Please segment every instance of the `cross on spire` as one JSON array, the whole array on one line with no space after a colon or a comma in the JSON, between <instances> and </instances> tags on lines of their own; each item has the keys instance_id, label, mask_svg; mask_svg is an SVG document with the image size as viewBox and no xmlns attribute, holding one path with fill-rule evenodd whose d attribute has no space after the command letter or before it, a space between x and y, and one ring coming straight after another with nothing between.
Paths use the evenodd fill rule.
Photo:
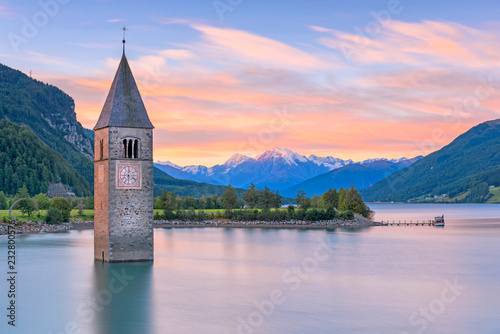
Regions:
<instances>
[{"instance_id":1,"label":"cross on spire","mask_svg":"<svg viewBox=\"0 0 500 334\"><path fill-rule=\"evenodd\" d=\"M123 45L123 53L125 53L125 45L126 41L125 36L127 30L128 30L126 26L124 26L122 27L123 33L123 41L122 39Z\"/></svg>"}]
</instances>

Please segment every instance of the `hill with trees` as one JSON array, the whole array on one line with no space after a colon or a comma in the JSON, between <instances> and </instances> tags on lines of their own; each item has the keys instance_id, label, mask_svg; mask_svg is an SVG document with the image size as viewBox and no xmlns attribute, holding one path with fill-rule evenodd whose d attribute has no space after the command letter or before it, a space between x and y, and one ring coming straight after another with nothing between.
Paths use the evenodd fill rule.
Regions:
<instances>
[{"instance_id":1,"label":"hill with trees","mask_svg":"<svg viewBox=\"0 0 500 334\"><path fill-rule=\"evenodd\" d=\"M14 195L25 185L31 196L46 192L49 184L53 182L61 182L70 186L76 194L87 196L91 194L91 189L87 181L57 152L50 148L35 135L30 128L16 124L6 120L0 120L0 190L7 195Z\"/></svg>"},{"instance_id":2,"label":"hill with trees","mask_svg":"<svg viewBox=\"0 0 500 334\"><path fill-rule=\"evenodd\" d=\"M368 201L394 201L405 202L409 201L416 202L437 198L446 198L452 202L471 202L482 203L487 201L490 196L489 186L500 186L500 119L479 124L457 138L448 145L422 159L408 167L392 174L369 188L361 191L364 199Z\"/></svg>"},{"instance_id":3,"label":"hill with trees","mask_svg":"<svg viewBox=\"0 0 500 334\"><path fill-rule=\"evenodd\" d=\"M165 191L174 193L175 195L184 196L189 196L197 198L201 198L203 196L209 196L214 195L221 196L227 190L227 186L216 185L185 180L176 179L166 173L155 167L153 171L154 185L154 196L160 196ZM236 192L240 198L244 190L242 189L236 189Z\"/></svg>"},{"instance_id":4,"label":"hill with trees","mask_svg":"<svg viewBox=\"0 0 500 334\"><path fill-rule=\"evenodd\" d=\"M76 169L84 178L89 185L93 186L93 144L76 118L75 104L72 98L57 87L33 79L21 72L0 64L0 119L6 119L18 124L27 126L49 147L60 153L68 163Z\"/></svg>"}]
</instances>

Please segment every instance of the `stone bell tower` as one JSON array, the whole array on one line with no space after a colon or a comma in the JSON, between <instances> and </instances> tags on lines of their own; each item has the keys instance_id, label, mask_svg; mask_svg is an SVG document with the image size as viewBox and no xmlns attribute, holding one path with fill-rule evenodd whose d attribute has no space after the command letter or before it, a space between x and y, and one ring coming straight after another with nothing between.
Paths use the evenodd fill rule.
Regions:
<instances>
[{"instance_id":1,"label":"stone bell tower","mask_svg":"<svg viewBox=\"0 0 500 334\"><path fill-rule=\"evenodd\" d=\"M154 257L153 222L153 128L127 60L124 51L120 63L98 121L94 128L95 138L94 187L94 260L112 262L141 261L152 261Z\"/></svg>"}]
</instances>

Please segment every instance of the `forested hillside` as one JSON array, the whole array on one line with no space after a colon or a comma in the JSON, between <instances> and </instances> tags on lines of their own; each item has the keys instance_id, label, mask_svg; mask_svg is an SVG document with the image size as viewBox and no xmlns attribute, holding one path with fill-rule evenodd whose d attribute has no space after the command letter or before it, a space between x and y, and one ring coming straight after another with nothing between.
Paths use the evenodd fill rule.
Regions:
<instances>
[{"instance_id":1,"label":"forested hillside","mask_svg":"<svg viewBox=\"0 0 500 334\"><path fill-rule=\"evenodd\" d=\"M65 159L72 166L85 178L89 185L93 185L93 163L91 159L93 155L93 147L91 142L80 123L76 120L75 105L71 97L58 88L33 79L21 72L0 64L0 119L6 119L21 125L26 125L49 147L60 153Z\"/></svg>"},{"instance_id":2,"label":"forested hillside","mask_svg":"<svg viewBox=\"0 0 500 334\"><path fill-rule=\"evenodd\" d=\"M21 126L6 120L0 120L0 190L9 195L14 195L21 188L25 185L32 196L37 194L46 192L49 183L54 182L61 182L72 187L76 194L87 196L91 195L91 188L85 179L70 165L66 161L58 152L49 148L26 126Z\"/></svg>"},{"instance_id":3,"label":"forested hillside","mask_svg":"<svg viewBox=\"0 0 500 334\"><path fill-rule=\"evenodd\" d=\"M174 178L155 167L153 173L154 179L154 196L160 196L163 192L163 190L174 193L181 196L190 196L198 198L202 197L204 195L210 196L211 195L216 195L221 196L228 187L223 186L178 179ZM244 190L242 189L235 189L240 198Z\"/></svg>"}]
</instances>

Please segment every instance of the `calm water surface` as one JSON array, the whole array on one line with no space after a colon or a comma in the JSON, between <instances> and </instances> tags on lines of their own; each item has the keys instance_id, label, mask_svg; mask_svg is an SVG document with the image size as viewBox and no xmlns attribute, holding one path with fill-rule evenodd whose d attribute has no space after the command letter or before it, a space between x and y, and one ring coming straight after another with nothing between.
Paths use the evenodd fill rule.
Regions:
<instances>
[{"instance_id":1,"label":"calm water surface","mask_svg":"<svg viewBox=\"0 0 500 334\"><path fill-rule=\"evenodd\" d=\"M360 230L287 230L188 228L155 230L155 264L103 264L93 262L93 231L76 231L54 234L18 235L17 327L13 328L7 325L6 311L2 311L0 333L156 333L399 333L500 333L500 205L371 205L377 220L426 219L445 214L446 227L376 227ZM3 235L0 239L0 265L2 277L6 277L7 238ZM7 306L7 287L5 278L0 286L0 309L5 310Z\"/></svg>"}]
</instances>

